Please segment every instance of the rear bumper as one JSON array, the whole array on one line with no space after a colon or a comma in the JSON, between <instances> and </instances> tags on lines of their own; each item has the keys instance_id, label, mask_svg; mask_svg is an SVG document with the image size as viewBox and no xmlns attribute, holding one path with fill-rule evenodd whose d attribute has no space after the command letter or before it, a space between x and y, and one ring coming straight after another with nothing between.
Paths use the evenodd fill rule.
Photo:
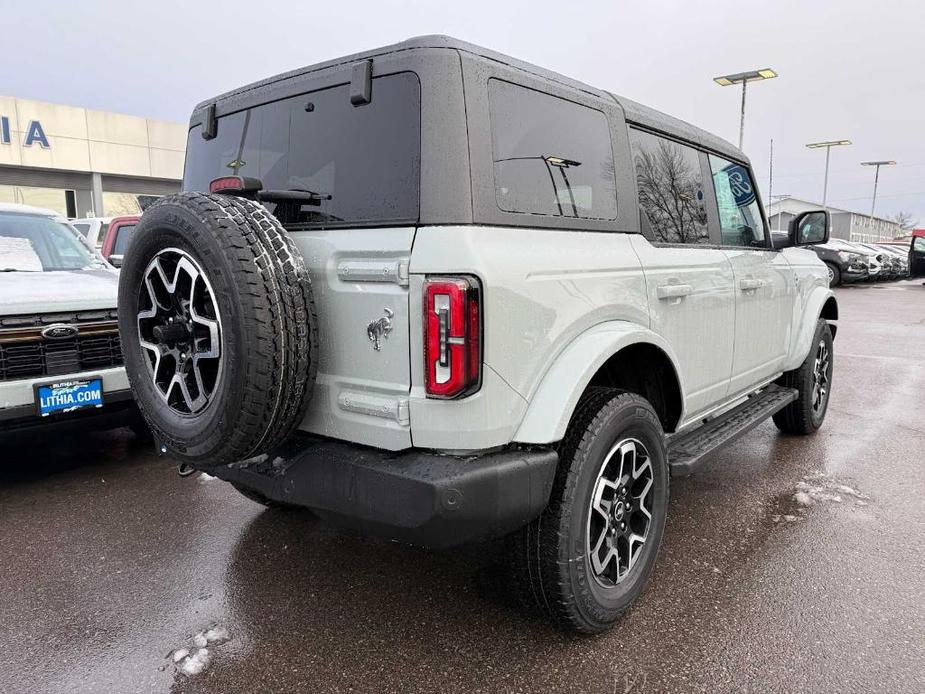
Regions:
<instances>
[{"instance_id":1,"label":"rear bumper","mask_svg":"<svg viewBox=\"0 0 925 694\"><path fill-rule=\"evenodd\" d=\"M309 507L324 517L372 535L433 548L439 548L508 534L538 517L548 502L558 459L556 452L546 449L510 449L469 456L452 456L414 449L397 453L299 434L279 449L253 460L209 470L221 479L251 488L266 497L279 502Z\"/></svg>"}]
</instances>

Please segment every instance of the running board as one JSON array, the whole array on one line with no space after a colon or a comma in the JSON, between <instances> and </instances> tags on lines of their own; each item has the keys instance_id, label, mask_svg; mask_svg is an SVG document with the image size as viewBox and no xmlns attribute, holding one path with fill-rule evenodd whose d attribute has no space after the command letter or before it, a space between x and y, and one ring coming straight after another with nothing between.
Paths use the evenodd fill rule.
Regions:
<instances>
[{"instance_id":1,"label":"running board","mask_svg":"<svg viewBox=\"0 0 925 694\"><path fill-rule=\"evenodd\" d=\"M690 475L715 451L745 434L798 398L798 390L774 385L770 385L761 391L748 397L746 401L700 426L692 431L670 436L667 443L669 467L672 476L681 477Z\"/></svg>"}]
</instances>

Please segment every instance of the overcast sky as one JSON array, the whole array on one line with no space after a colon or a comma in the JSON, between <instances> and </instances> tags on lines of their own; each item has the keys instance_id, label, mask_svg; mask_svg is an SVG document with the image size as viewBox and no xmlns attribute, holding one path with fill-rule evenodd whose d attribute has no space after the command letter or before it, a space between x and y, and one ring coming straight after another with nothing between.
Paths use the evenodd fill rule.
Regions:
<instances>
[{"instance_id":1,"label":"overcast sky","mask_svg":"<svg viewBox=\"0 0 925 694\"><path fill-rule=\"evenodd\" d=\"M738 136L739 88L716 86L713 76L759 68L772 67L781 77L749 86L744 148L751 158L767 199L769 140L774 138L774 192L821 201L825 151L805 149L806 142L848 138L855 144L832 150L828 203L869 213L874 171L858 164L865 160L895 159L899 165L881 170L877 215L909 211L925 226L925 0L752 1L672 0L590 2L420 1L361 0L319 3L307 1L109 2L90 0L73 3L34 1L7 3L3 11L3 61L0 94L186 122L193 104L217 93L276 73L422 34L449 34L543 66L644 103L691 122L735 142Z\"/></svg>"}]
</instances>

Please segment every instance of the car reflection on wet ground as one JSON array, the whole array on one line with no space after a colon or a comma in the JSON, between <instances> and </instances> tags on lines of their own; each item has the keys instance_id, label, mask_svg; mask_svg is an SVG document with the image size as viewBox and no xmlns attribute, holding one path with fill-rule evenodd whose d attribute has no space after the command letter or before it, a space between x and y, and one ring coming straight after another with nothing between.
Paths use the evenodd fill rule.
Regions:
<instances>
[{"instance_id":1,"label":"car reflection on wet ground","mask_svg":"<svg viewBox=\"0 0 925 694\"><path fill-rule=\"evenodd\" d=\"M917 281L837 290L842 316L837 333L834 388L826 425L814 438L782 437L769 422L721 453L697 476L674 481L666 537L650 585L636 606L606 635L587 639L560 633L514 604L505 585L503 541L433 553L364 537L333 528L302 512L264 510L218 480L198 475L183 479L125 430L78 435L28 435L0 441L0 648L7 663L0 673L0 692L491 691L864 691L925 692L925 427L925 287Z\"/></svg>"}]
</instances>

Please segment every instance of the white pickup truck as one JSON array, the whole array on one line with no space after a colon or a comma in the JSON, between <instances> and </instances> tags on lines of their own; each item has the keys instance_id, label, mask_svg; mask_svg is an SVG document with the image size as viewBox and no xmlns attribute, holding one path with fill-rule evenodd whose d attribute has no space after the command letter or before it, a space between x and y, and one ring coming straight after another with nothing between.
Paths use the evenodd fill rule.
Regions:
<instances>
[{"instance_id":1,"label":"white pickup truck","mask_svg":"<svg viewBox=\"0 0 925 694\"><path fill-rule=\"evenodd\" d=\"M828 213L808 212L794 219L786 242L774 245L746 155L720 138L619 96L454 39L430 36L297 70L222 95L196 106L191 119L183 191L148 208L138 226L120 281L120 320L131 387L163 450L183 463L211 472L262 503L307 506L321 516L389 538L436 547L507 534L518 584L557 625L587 633L607 629L639 593L654 564L665 521L670 475L688 475L717 448L771 416L784 432L809 434L821 426L829 400L837 308L824 265L806 245L828 240Z\"/></svg>"},{"instance_id":2,"label":"white pickup truck","mask_svg":"<svg viewBox=\"0 0 925 694\"><path fill-rule=\"evenodd\" d=\"M116 311L118 279L115 271L96 256L69 223L54 211L17 204L0 203L0 434L37 425L69 424L90 427L121 426L127 423L138 431L142 430L123 366Z\"/></svg>"}]
</instances>

